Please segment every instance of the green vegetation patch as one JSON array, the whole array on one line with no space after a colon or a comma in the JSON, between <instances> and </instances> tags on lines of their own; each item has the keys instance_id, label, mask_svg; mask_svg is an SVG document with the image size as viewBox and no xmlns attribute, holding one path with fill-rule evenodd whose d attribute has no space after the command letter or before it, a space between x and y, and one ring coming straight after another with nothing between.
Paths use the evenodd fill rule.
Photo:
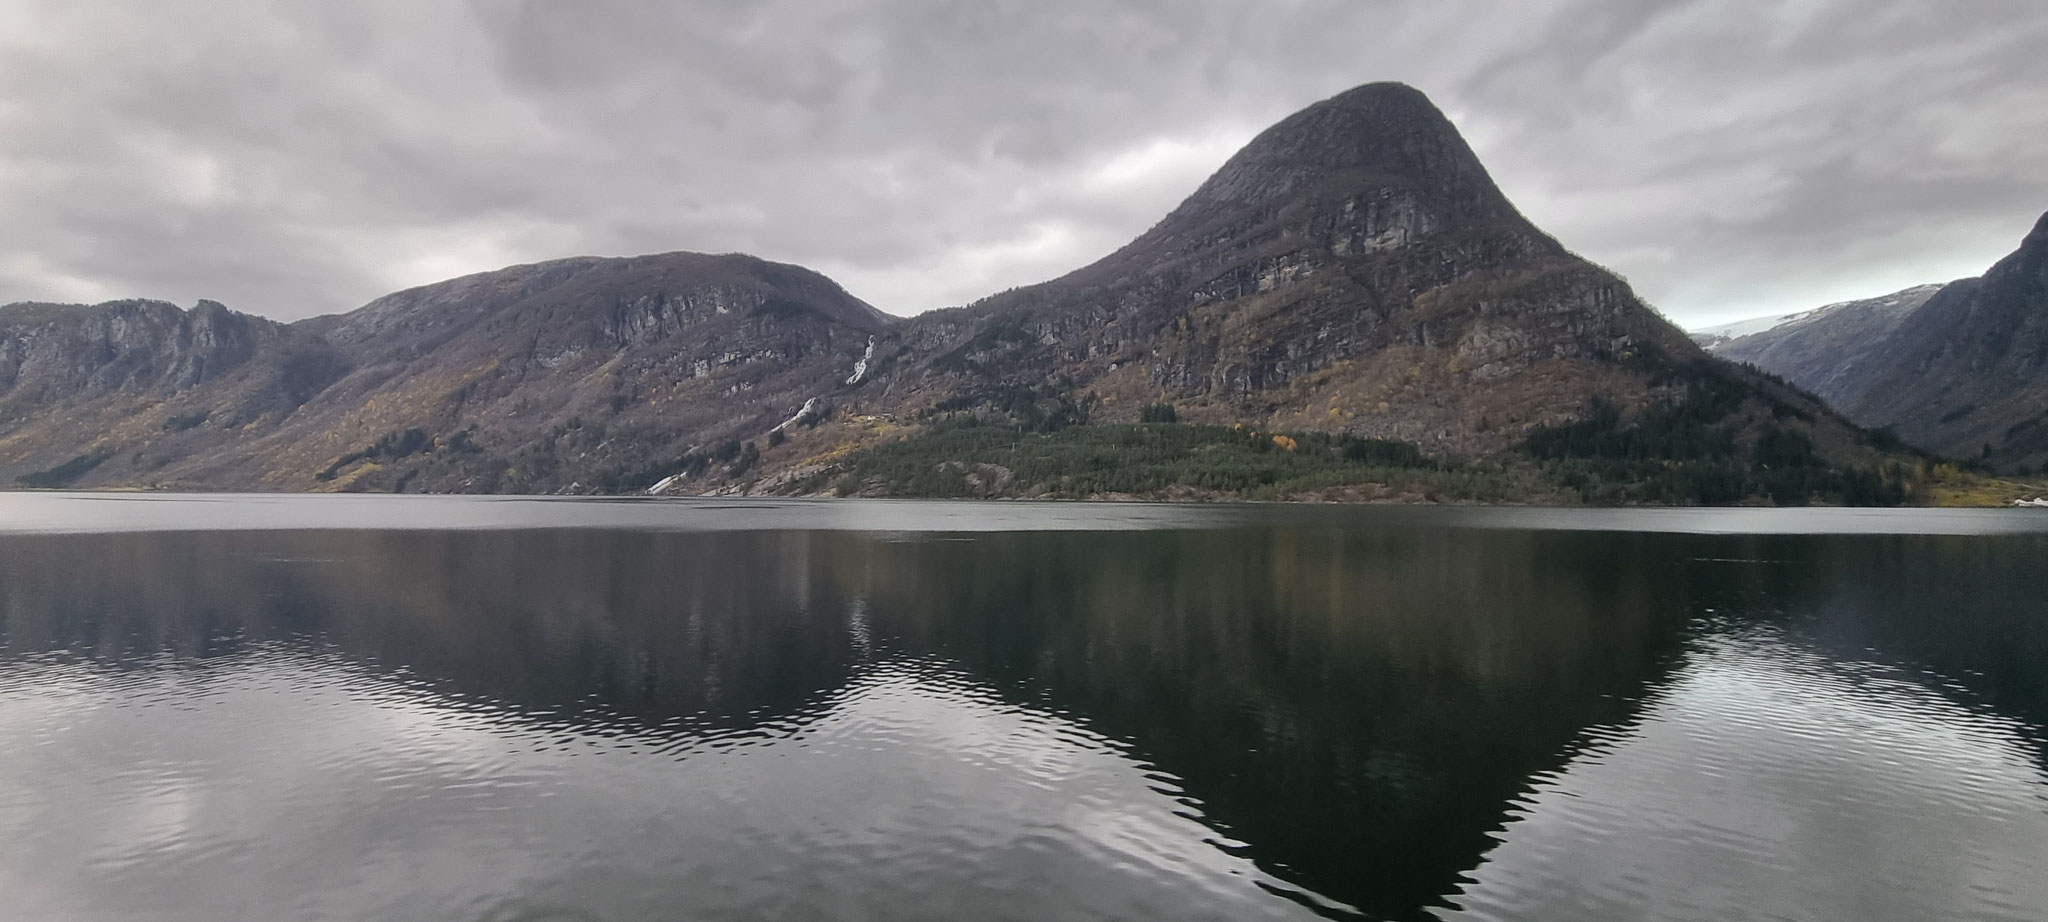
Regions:
<instances>
[{"instance_id":1,"label":"green vegetation patch","mask_svg":"<svg viewBox=\"0 0 2048 922\"><path fill-rule=\"evenodd\" d=\"M20 486L45 489L61 487L70 484L90 472L116 453L111 449L103 449L80 455L52 468L23 475L16 479Z\"/></svg>"},{"instance_id":2,"label":"green vegetation patch","mask_svg":"<svg viewBox=\"0 0 2048 922\"><path fill-rule=\"evenodd\" d=\"M1592 504L1720 505L1762 501L1795 507L1817 503L1859 506L1897 506L1907 501L1912 485L1912 467L1902 464L1874 467L1828 465L1805 432L1773 422L1764 427L1746 451L1738 443L1740 397L1710 378L1653 405L1629 422L1614 404L1595 397L1576 421L1532 430L1522 449L1544 463L1545 473Z\"/></svg>"},{"instance_id":3,"label":"green vegetation patch","mask_svg":"<svg viewBox=\"0 0 2048 922\"><path fill-rule=\"evenodd\" d=\"M916 438L859 451L834 470L791 483L790 493L838 492L950 498L996 496L1080 498L1105 495L1156 496L1180 491L1256 499L1284 498L1361 484L1386 485L1398 491L1448 492L1461 498L1484 498L1483 483L1491 475L1427 457L1414 444L1316 432L1283 433L1212 425L1156 424L1073 426L1049 433L1016 426L954 423Z\"/></svg>"},{"instance_id":4,"label":"green vegetation patch","mask_svg":"<svg viewBox=\"0 0 2048 922\"><path fill-rule=\"evenodd\" d=\"M323 482L333 481L343 468L360 461L392 461L399 460L433 449L433 439L425 430L415 427L394 433L388 433L369 446L343 455L315 475L315 480Z\"/></svg>"},{"instance_id":5,"label":"green vegetation patch","mask_svg":"<svg viewBox=\"0 0 2048 922\"><path fill-rule=\"evenodd\" d=\"M1139 421L1143 423L1169 424L1178 422L1178 416L1176 408L1172 404L1164 403L1146 405L1141 409Z\"/></svg>"},{"instance_id":6,"label":"green vegetation patch","mask_svg":"<svg viewBox=\"0 0 2048 922\"><path fill-rule=\"evenodd\" d=\"M189 414L173 415L167 418L163 424L163 430L171 432L182 432L198 427L207 421L212 413L208 410L200 410Z\"/></svg>"}]
</instances>

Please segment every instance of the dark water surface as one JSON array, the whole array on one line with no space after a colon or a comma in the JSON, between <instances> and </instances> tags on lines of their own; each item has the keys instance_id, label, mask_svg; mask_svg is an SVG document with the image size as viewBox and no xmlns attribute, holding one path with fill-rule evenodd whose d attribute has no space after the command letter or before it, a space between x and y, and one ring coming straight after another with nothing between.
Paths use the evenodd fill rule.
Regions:
<instances>
[{"instance_id":1,"label":"dark water surface","mask_svg":"<svg viewBox=\"0 0 2048 922\"><path fill-rule=\"evenodd\" d=\"M0 918L29 920L1308 919L2048 919L2048 513L1818 510L1606 511L927 503L0 495Z\"/></svg>"}]
</instances>

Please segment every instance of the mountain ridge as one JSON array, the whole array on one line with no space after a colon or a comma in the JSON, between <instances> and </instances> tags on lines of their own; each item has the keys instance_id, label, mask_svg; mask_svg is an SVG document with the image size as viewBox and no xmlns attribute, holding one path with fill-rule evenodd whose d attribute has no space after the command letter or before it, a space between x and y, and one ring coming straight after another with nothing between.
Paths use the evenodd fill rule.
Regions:
<instances>
[{"instance_id":1,"label":"mountain ridge","mask_svg":"<svg viewBox=\"0 0 2048 922\"><path fill-rule=\"evenodd\" d=\"M1899 317L1914 308L1941 288L1946 283L1931 283L1914 286L1874 297L1832 302L1817 308L1788 314L1750 319L1689 330L1688 334L1704 348L1719 355L1722 346L1748 337L1807 325L1845 311L1858 311L1870 308L1891 308Z\"/></svg>"},{"instance_id":2,"label":"mountain ridge","mask_svg":"<svg viewBox=\"0 0 2048 922\"><path fill-rule=\"evenodd\" d=\"M2013 471L2048 470L2048 307L2048 214L2042 215L2014 252L1995 263L1985 275L1816 310L1810 318L1713 345L1716 355L1748 363L1816 392L1861 425L1893 428L1908 441L1938 453Z\"/></svg>"},{"instance_id":3,"label":"mountain ridge","mask_svg":"<svg viewBox=\"0 0 2048 922\"><path fill-rule=\"evenodd\" d=\"M1051 431L1074 425L1135 422L1158 406L1192 422L1302 432L1412 443L1439 459L1495 456L1540 435L1595 419L1604 436L1553 440L1557 447L1639 445L1629 463L1695 464L1701 450L1740 465L1752 447L1782 436L1809 446L1799 463L1872 463L1868 439L1814 400L1765 376L1712 359L1611 273L1576 256L1515 209L1450 122L1419 90L1372 83L1311 105L1264 131L1150 229L1101 259L1058 277L957 308L892 319L814 271L739 254L576 257L515 266L391 293L351 312L277 326L276 336L320 353L318 386L284 410L219 416L233 388L207 379L131 390L99 407L88 428L62 426L63 411L0 430L0 475L85 486L578 492L754 490L831 476L852 452L966 423ZM1630 435L1653 421L1661 436ZM262 390L253 371L241 390Z\"/></svg>"},{"instance_id":4,"label":"mountain ridge","mask_svg":"<svg viewBox=\"0 0 2048 922\"><path fill-rule=\"evenodd\" d=\"M1982 277L1951 283L1903 321L1872 356L1876 375L1850 413L1865 418L1883 418L1908 440L1953 457L1975 457L2002 469L2048 467L2048 213L2044 213L2014 252L1995 263Z\"/></svg>"},{"instance_id":5,"label":"mountain ridge","mask_svg":"<svg viewBox=\"0 0 2048 922\"><path fill-rule=\"evenodd\" d=\"M1834 407L1846 409L1860 404L1865 394L1857 369L1870 358L1866 347L1888 335L1945 286L1936 284L1916 286L1878 297L1839 302L1783 317L1768 328L1704 344L1710 353L1732 361L1754 365L1817 394Z\"/></svg>"}]
</instances>

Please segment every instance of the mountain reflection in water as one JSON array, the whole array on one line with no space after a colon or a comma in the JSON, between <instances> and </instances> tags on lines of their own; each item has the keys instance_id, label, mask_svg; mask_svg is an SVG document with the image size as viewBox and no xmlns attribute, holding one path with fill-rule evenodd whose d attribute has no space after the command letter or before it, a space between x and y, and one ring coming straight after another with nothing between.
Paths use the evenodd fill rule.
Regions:
<instances>
[{"instance_id":1,"label":"mountain reflection in water","mask_svg":"<svg viewBox=\"0 0 2048 922\"><path fill-rule=\"evenodd\" d=\"M167 532L0 536L0 891L32 918L1219 918L1484 916L1505 918L2042 916L2048 897L2028 872L2048 850L2043 744L2048 540L2038 536L1755 536L1425 527L1365 519L1160 530L876 534L811 530L676 532L605 530Z\"/></svg>"}]
</instances>

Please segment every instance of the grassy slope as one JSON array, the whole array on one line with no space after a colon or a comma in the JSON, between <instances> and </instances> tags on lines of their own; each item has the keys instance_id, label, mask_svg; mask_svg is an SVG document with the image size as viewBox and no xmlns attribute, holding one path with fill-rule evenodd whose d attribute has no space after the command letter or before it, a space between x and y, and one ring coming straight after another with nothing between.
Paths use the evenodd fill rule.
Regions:
<instances>
[{"instance_id":1,"label":"grassy slope","mask_svg":"<svg viewBox=\"0 0 2048 922\"><path fill-rule=\"evenodd\" d=\"M1136 424L1076 426L1047 434L994 425L943 426L922 436L855 451L832 469L785 485L785 492L942 497L1349 499L1529 501L1545 491L1530 465L1454 464L1428 458L1410 444L1315 433L1277 434L1258 430L1212 425Z\"/></svg>"},{"instance_id":2,"label":"grassy slope","mask_svg":"<svg viewBox=\"0 0 2048 922\"><path fill-rule=\"evenodd\" d=\"M1412 444L1314 432L1279 433L1233 426L1171 424L1072 425L1050 431L985 421L943 422L911 438L856 450L807 476L777 483L772 492L883 496L1203 499L1208 498L1449 501L1682 505L1899 505L1906 502L2005 505L2026 491L2022 484L1996 486L1947 466L1892 453L1866 450L1869 462L1831 460L1814 444L1812 420L1740 413L1747 401L1707 386L1629 416L1597 399L1578 422L1536 428L1518 448L1471 462L1428 457Z\"/></svg>"},{"instance_id":3,"label":"grassy slope","mask_svg":"<svg viewBox=\"0 0 2048 922\"><path fill-rule=\"evenodd\" d=\"M1912 500L1915 505L1974 508L2008 507L2018 500L2048 498L2048 481L2005 478L1964 470L1950 464L1926 465L1920 474Z\"/></svg>"}]
</instances>

